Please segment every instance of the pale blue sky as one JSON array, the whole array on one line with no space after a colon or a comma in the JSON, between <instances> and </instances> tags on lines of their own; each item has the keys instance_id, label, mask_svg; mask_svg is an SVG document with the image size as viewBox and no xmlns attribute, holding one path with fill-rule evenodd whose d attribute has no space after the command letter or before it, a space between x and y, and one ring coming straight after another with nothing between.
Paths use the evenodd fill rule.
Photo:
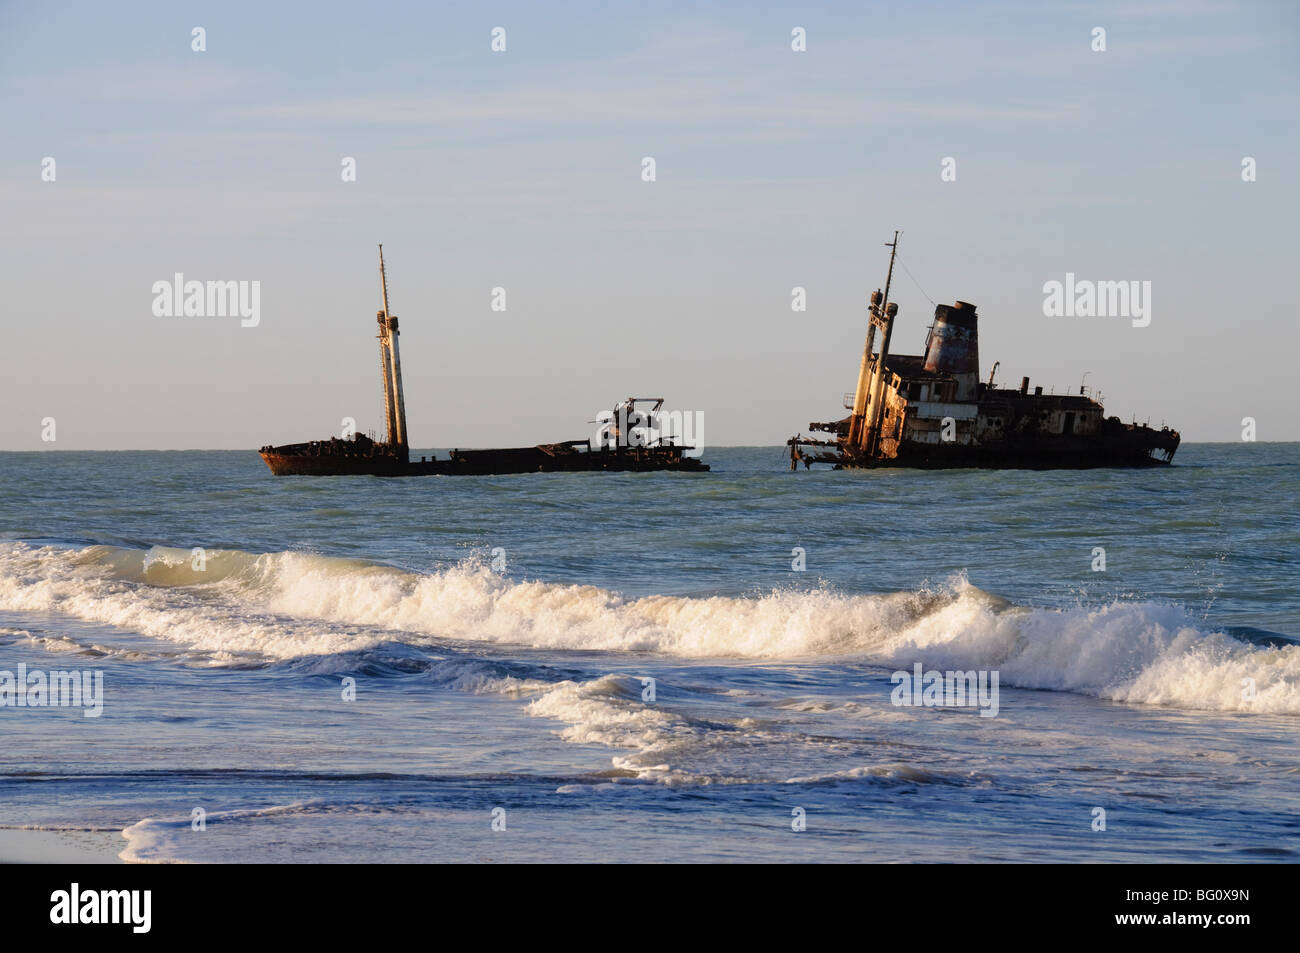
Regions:
<instances>
[{"instance_id":1,"label":"pale blue sky","mask_svg":"<svg viewBox=\"0 0 1300 953\"><path fill-rule=\"evenodd\" d=\"M1260 439L1298 439L1291 358L1300 347L1295 286L1300 159L1300 7L1294 3L568 4L323 4L275 10L262 3L0 4L0 276L4 289L0 449L42 449L41 418L57 419L57 449L248 447L328 436L349 415L365 430L382 426L373 314L379 303L374 243L385 242L394 311L401 316L407 411L416 446L517 445L587 436L595 413L628 394L666 396L670 406L704 412L707 444L778 444L813 420L833 419L857 377L868 293L882 283L892 229L903 228L900 257L931 298L979 305L984 376L998 359L1000 380L1075 390L1085 370L1113 414L1175 424L1188 440L1238 440L1243 416L1257 418ZM188 278L261 281L261 325L243 329L236 318L154 318L151 285L180 271ZM1153 322L1042 316L1042 285L1069 272L1091 279L1153 282ZM919 353L933 307L910 276L897 273L895 351ZM807 287L808 312L790 311L791 287ZM340 181L341 157L357 158L357 182ZM641 157L656 157L658 181L640 181ZM508 311L488 309L494 286L507 288ZM1241 181L1241 157L1256 157L1258 181ZM40 181L42 157L56 157L57 182ZM507 52L489 51L494 26L507 29ZM789 49L794 26L807 29L807 53ZM190 50L193 26L207 29L207 52ZM957 181L940 181L943 157L957 159ZM1107 29L1107 52L1091 51L1093 27Z\"/></svg>"}]
</instances>

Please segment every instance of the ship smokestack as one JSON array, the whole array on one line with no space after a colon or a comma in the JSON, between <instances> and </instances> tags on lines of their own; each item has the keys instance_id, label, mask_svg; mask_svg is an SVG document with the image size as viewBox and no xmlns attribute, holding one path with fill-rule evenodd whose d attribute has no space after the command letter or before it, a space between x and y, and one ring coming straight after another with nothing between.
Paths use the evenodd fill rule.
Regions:
<instances>
[{"instance_id":1,"label":"ship smokestack","mask_svg":"<svg viewBox=\"0 0 1300 953\"><path fill-rule=\"evenodd\" d=\"M957 381L955 400L960 402L977 400L979 378L978 335L976 305L957 300L953 306L941 305L936 307L934 322L926 354L925 371L952 375Z\"/></svg>"}]
</instances>

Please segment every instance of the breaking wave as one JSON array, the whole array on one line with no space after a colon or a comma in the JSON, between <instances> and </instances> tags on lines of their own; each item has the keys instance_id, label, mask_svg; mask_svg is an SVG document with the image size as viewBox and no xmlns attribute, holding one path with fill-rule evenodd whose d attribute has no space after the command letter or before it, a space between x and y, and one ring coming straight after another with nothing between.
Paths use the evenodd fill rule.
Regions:
<instances>
[{"instance_id":1,"label":"breaking wave","mask_svg":"<svg viewBox=\"0 0 1300 953\"><path fill-rule=\"evenodd\" d=\"M884 595L850 595L828 589L772 592L762 596L692 598L662 595L632 598L592 586L510 580L473 559L427 575L361 561L294 552L208 551L199 570L190 551L157 547L147 551L105 546L71 549L0 543L0 609L64 614L133 631L201 654L209 665L257 659L290 660L358 652L396 641L426 648L454 642L511 644L544 649L644 653L686 658L831 659L874 666L997 669L1003 685L1081 693L1118 701L1198 709L1300 714L1300 644L1256 644L1205 627L1176 606L1149 602L1121 602L1101 607L1047 609L1016 606L956 578L941 588ZM640 724L618 711L593 729L589 719L566 718L563 708L577 702L552 683L534 704L539 714L550 714L613 738L675 731L673 724ZM590 708L613 688L575 686ZM466 673L494 689L511 685L489 673ZM638 709L641 718L676 717Z\"/></svg>"}]
</instances>

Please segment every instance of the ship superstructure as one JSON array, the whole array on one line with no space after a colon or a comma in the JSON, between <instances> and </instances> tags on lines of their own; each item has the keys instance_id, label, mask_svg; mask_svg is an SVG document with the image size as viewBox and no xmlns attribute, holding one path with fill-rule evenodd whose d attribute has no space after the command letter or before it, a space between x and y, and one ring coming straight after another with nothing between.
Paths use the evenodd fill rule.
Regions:
<instances>
[{"instance_id":1,"label":"ship superstructure","mask_svg":"<svg viewBox=\"0 0 1300 953\"><path fill-rule=\"evenodd\" d=\"M898 306L888 299L899 238L895 231L885 288L871 294L867 336L852 402L850 415L838 421L808 424L815 437L799 435L790 439L791 469L823 462L838 468L865 468L878 466L1032 468L1133 467L1170 464L1181 439L1178 432L1167 427L1158 430L1105 415L1103 406L1081 387L1078 395L1044 395L1041 385L1030 394L1028 376L1017 389L995 388L996 362L987 382L980 380L977 306L963 301L937 306L923 355L892 354L890 350Z\"/></svg>"}]
</instances>

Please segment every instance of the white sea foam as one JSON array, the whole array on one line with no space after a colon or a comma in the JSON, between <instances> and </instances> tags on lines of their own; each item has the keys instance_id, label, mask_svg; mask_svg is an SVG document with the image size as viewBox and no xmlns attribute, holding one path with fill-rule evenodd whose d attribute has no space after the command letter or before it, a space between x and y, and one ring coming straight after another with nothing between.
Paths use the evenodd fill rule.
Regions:
<instances>
[{"instance_id":1,"label":"white sea foam","mask_svg":"<svg viewBox=\"0 0 1300 953\"><path fill-rule=\"evenodd\" d=\"M208 812L204 816L204 834L200 835L194 832L192 816L161 818L146 817L120 831L127 844L118 856L125 861L139 863L182 863L177 858L195 852L184 849L196 843L200 846L205 837L214 836L207 833L207 825L213 825L215 829L228 824L308 813L315 809L315 802L303 801L285 805L274 805L269 807Z\"/></svg>"},{"instance_id":2,"label":"white sea foam","mask_svg":"<svg viewBox=\"0 0 1300 953\"><path fill-rule=\"evenodd\" d=\"M359 651L396 639L420 646L452 640L606 652L646 652L686 658L735 657L759 659L842 658L880 666L1000 670L1002 685L1077 692L1120 701L1205 709L1300 714L1300 646L1260 647L1206 629L1175 606L1141 602L1056 610L1013 607L958 578L941 590L874 596L829 591L777 591L763 596L694 598L661 595L632 599L595 587L509 580L473 560L427 576L348 559L290 552L259 555L209 550L206 572L193 571L186 551L141 551L99 546L74 551L13 543L0 545L0 609L56 611L178 643L221 662L251 654L276 660ZM581 703L591 708L588 717L563 719L601 739L670 727L600 711L607 685L577 699L561 694L539 706L556 711ZM488 691L494 675L468 672L464 688ZM522 695L542 686L514 685Z\"/></svg>"},{"instance_id":3,"label":"white sea foam","mask_svg":"<svg viewBox=\"0 0 1300 953\"><path fill-rule=\"evenodd\" d=\"M936 780L934 773L919 767L899 762L860 766L811 776L790 778L784 783L793 784L804 784L857 781L863 779L879 778L923 782Z\"/></svg>"}]
</instances>

